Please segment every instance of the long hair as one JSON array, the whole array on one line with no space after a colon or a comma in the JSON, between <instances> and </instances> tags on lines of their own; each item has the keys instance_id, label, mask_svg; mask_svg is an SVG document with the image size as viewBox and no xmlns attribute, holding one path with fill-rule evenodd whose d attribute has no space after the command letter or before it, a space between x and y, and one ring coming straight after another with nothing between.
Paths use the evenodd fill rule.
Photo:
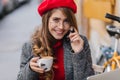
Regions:
<instances>
[{"instance_id":1,"label":"long hair","mask_svg":"<svg viewBox=\"0 0 120 80\"><path fill-rule=\"evenodd\" d=\"M33 52L34 54L38 56L42 56L40 57L45 56L53 56L53 52L52 47L54 42L56 41L50 33L48 29L48 24L50 16L51 18L52 12L53 14L55 10L58 9L62 11L65 16L66 16L69 21L70 25L72 26L78 31L76 19L74 13L72 12L73 11L67 8L56 8L54 9L49 11L45 13L42 17L42 27L39 27L35 32L32 37L32 41L33 47L32 46Z\"/></svg>"}]
</instances>

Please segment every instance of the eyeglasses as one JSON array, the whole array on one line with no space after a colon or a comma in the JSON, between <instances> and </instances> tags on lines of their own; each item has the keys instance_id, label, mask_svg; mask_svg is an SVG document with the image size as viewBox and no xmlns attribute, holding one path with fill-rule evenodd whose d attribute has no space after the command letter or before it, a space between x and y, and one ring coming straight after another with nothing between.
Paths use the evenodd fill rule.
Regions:
<instances>
[{"instance_id":1,"label":"eyeglasses","mask_svg":"<svg viewBox=\"0 0 120 80\"><path fill-rule=\"evenodd\" d=\"M59 22L61 21L50 21L50 23L54 26L61 26L62 25L66 27L66 26L70 26L70 23L67 21Z\"/></svg>"}]
</instances>

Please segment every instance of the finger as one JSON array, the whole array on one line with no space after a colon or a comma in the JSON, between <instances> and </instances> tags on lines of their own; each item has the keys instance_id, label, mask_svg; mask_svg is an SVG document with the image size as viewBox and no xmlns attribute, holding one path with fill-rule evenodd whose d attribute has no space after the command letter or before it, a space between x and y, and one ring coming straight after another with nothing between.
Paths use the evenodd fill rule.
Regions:
<instances>
[{"instance_id":1,"label":"finger","mask_svg":"<svg viewBox=\"0 0 120 80\"><path fill-rule=\"evenodd\" d=\"M77 39L79 40L79 35L75 35L69 39L72 41L76 41L74 40Z\"/></svg>"},{"instance_id":2,"label":"finger","mask_svg":"<svg viewBox=\"0 0 120 80\"><path fill-rule=\"evenodd\" d=\"M70 38L78 33L73 32L75 33L70 33L68 37Z\"/></svg>"},{"instance_id":3,"label":"finger","mask_svg":"<svg viewBox=\"0 0 120 80\"><path fill-rule=\"evenodd\" d=\"M79 32L75 29L76 28L72 26L70 27L74 29L74 32Z\"/></svg>"},{"instance_id":4,"label":"finger","mask_svg":"<svg viewBox=\"0 0 120 80\"><path fill-rule=\"evenodd\" d=\"M71 43L76 43L74 42L80 43L83 47L84 42L83 39L82 39L79 37L74 37L76 38L72 39Z\"/></svg>"},{"instance_id":5,"label":"finger","mask_svg":"<svg viewBox=\"0 0 120 80\"><path fill-rule=\"evenodd\" d=\"M79 41L80 42L79 38L77 37L73 39L72 38L71 43L78 42Z\"/></svg>"},{"instance_id":6,"label":"finger","mask_svg":"<svg viewBox=\"0 0 120 80\"><path fill-rule=\"evenodd\" d=\"M31 62L30 66L37 67L39 67L38 63L35 63Z\"/></svg>"},{"instance_id":7,"label":"finger","mask_svg":"<svg viewBox=\"0 0 120 80\"><path fill-rule=\"evenodd\" d=\"M69 38L71 39L75 36L79 36L79 34L77 33L70 33Z\"/></svg>"},{"instance_id":8,"label":"finger","mask_svg":"<svg viewBox=\"0 0 120 80\"><path fill-rule=\"evenodd\" d=\"M37 62L39 58L40 57L34 57L30 60L33 62Z\"/></svg>"},{"instance_id":9,"label":"finger","mask_svg":"<svg viewBox=\"0 0 120 80\"><path fill-rule=\"evenodd\" d=\"M32 69L36 72L40 73L44 73L44 69L36 67L32 67Z\"/></svg>"}]
</instances>

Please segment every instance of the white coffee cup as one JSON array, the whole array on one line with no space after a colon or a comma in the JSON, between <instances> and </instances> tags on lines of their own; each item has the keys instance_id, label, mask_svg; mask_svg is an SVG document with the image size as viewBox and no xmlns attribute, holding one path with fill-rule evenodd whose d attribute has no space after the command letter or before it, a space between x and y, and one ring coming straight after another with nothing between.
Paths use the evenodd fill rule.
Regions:
<instances>
[{"instance_id":1,"label":"white coffee cup","mask_svg":"<svg viewBox=\"0 0 120 80\"><path fill-rule=\"evenodd\" d=\"M53 62L53 57L49 56L46 57L43 57L38 60L37 62L39 67L44 69L46 71L52 70L51 69Z\"/></svg>"}]
</instances>

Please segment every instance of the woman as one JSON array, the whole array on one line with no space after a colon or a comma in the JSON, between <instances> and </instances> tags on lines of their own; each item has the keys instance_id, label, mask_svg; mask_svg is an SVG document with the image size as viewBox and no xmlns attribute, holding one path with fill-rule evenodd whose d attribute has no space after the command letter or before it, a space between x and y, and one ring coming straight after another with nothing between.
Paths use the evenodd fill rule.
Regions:
<instances>
[{"instance_id":1,"label":"woman","mask_svg":"<svg viewBox=\"0 0 120 80\"><path fill-rule=\"evenodd\" d=\"M88 42L85 36L79 35L77 26L76 19L74 14L76 13L76 6L73 0L45 0L39 5L38 10L38 11L42 18L42 27L37 29L35 33L33 34L32 39L30 42L24 44L22 51L20 69L20 71L18 75L17 80L86 80L87 77L94 74L94 72L92 68L92 63L90 50ZM46 56L50 56L54 57L54 62L51 70L47 72L45 72L45 70L39 67L38 66L37 62L39 58L45 57Z\"/></svg>"}]
</instances>

